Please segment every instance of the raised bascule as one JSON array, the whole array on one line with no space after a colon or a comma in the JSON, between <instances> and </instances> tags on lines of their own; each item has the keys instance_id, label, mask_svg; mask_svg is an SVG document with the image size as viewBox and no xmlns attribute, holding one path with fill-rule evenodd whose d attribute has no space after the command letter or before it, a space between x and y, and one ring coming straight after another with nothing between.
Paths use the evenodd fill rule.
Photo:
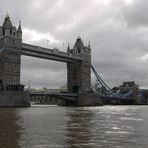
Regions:
<instances>
[{"instance_id":1,"label":"raised bascule","mask_svg":"<svg viewBox=\"0 0 148 148\"><path fill-rule=\"evenodd\" d=\"M80 37L78 37L74 46L73 49L67 48L67 52L63 52L56 49L50 49L32 45L24 43L22 43L22 31L20 22L18 28L12 25L11 21L9 16L7 15L2 26L0 28L0 106L30 106L29 93L23 90L24 86L20 82L21 59L21 55L23 55L57 61L62 62L67 62L67 77L68 93L65 97L69 96L73 96L73 94L77 96L74 102L75 105L80 106L100 105L100 100L98 95L92 94L91 83L91 50L90 45L84 46L83 42ZM60 102L61 105L71 105L71 99L61 99Z\"/></svg>"}]
</instances>

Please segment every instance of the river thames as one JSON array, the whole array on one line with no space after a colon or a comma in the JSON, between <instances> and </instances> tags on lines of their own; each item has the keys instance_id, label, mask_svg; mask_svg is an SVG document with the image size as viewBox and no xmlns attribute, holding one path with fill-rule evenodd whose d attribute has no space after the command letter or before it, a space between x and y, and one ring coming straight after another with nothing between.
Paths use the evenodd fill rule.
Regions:
<instances>
[{"instance_id":1,"label":"river thames","mask_svg":"<svg viewBox=\"0 0 148 148\"><path fill-rule=\"evenodd\" d=\"M112 106L90 107L70 107L48 106L42 106L33 106L30 108L0 108L0 148L148 148L148 106Z\"/></svg>"}]
</instances>

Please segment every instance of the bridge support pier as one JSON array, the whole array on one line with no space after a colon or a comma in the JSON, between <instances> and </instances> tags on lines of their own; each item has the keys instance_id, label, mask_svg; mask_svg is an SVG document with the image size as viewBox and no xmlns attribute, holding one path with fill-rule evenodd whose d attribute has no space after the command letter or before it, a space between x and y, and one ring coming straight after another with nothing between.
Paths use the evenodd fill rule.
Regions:
<instances>
[{"instance_id":1,"label":"bridge support pier","mask_svg":"<svg viewBox=\"0 0 148 148\"><path fill-rule=\"evenodd\" d=\"M79 95L78 96L78 97L76 101L69 100L63 99L59 99L58 101L58 105L63 106L102 106L103 104L103 103L99 96L94 94L81 94Z\"/></svg>"},{"instance_id":2,"label":"bridge support pier","mask_svg":"<svg viewBox=\"0 0 148 148\"><path fill-rule=\"evenodd\" d=\"M77 107L78 106L99 106L103 105L102 101L99 96L100 95L90 94L80 94L78 97Z\"/></svg>"},{"instance_id":3,"label":"bridge support pier","mask_svg":"<svg viewBox=\"0 0 148 148\"><path fill-rule=\"evenodd\" d=\"M70 101L66 100L58 100L57 104L60 106L78 106L77 103L77 102Z\"/></svg>"},{"instance_id":4,"label":"bridge support pier","mask_svg":"<svg viewBox=\"0 0 148 148\"><path fill-rule=\"evenodd\" d=\"M21 91L0 91L0 107L30 107L30 101L29 92Z\"/></svg>"}]
</instances>

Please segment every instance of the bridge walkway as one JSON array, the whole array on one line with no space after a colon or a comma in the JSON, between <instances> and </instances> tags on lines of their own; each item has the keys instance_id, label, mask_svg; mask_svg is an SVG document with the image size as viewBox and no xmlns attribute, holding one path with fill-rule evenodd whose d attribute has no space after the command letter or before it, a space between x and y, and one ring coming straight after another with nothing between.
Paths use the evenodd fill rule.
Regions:
<instances>
[{"instance_id":1,"label":"bridge walkway","mask_svg":"<svg viewBox=\"0 0 148 148\"><path fill-rule=\"evenodd\" d=\"M63 62L72 62L81 61L82 59L80 55L73 55L73 54L61 51L58 49L51 49L38 46L28 44L24 43L22 43L22 55L24 55L34 57L46 59L58 61Z\"/></svg>"}]
</instances>

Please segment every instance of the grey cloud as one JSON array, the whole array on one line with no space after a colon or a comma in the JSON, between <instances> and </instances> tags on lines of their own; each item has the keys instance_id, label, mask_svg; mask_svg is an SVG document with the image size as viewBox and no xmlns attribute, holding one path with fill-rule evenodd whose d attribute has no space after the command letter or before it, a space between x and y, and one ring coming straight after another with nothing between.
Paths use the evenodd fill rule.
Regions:
<instances>
[{"instance_id":1,"label":"grey cloud","mask_svg":"<svg viewBox=\"0 0 148 148\"><path fill-rule=\"evenodd\" d=\"M148 1L146 0L134 0L132 4L131 5L127 5L127 6L123 8L123 14L125 18L126 22L127 20L127 25L130 27L147 27L148 25Z\"/></svg>"},{"instance_id":2,"label":"grey cloud","mask_svg":"<svg viewBox=\"0 0 148 148\"><path fill-rule=\"evenodd\" d=\"M127 4L124 0L112 0L107 4L103 4L99 1L84 0L80 1L76 0L54 0L56 1L46 0L43 1L39 0L16 0L10 1L6 0L1 2L0 8L1 11L0 22L2 22L6 12L8 10L14 24L18 24L20 18L22 21L22 27L32 30L36 30L41 33L45 33L50 32L55 39L60 42L56 45L65 52L67 43L69 41L72 48L78 34L80 34L83 39L85 44L89 41L91 42L92 52L92 62L103 79L111 86L118 85L127 80L135 80L142 87L148 87L148 81L147 76L148 72L147 68L148 60L142 61L141 57L148 53L148 48L147 41L148 37L147 24L147 10L148 4L147 0L134 0L131 4ZM56 63L52 61L42 60L26 57L22 57L22 82L27 84L30 79L32 80L32 85L37 87L42 86L51 86L56 87L66 83L66 65L61 63ZM36 41L29 43L42 46L48 46L45 40ZM35 76L39 71L40 77ZM61 47L62 43L64 43L65 47ZM24 42L29 39L24 38ZM53 44L48 45L52 48ZM6 6L8 2L10 6Z\"/></svg>"},{"instance_id":3,"label":"grey cloud","mask_svg":"<svg viewBox=\"0 0 148 148\"><path fill-rule=\"evenodd\" d=\"M67 75L66 64L64 63L57 62L49 60L43 60L43 59L28 57L24 56L22 57L21 74L21 82L28 86L29 80L31 80L31 83L32 87L38 88L43 87L51 88L58 87L62 86L62 85L67 83Z\"/></svg>"},{"instance_id":4,"label":"grey cloud","mask_svg":"<svg viewBox=\"0 0 148 148\"><path fill-rule=\"evenodd\" d=\"M65 70L66 70L66 64L61 62L54 61L43 59L36 58L32 57L23 56L22 59L22 68L32 70L38 69L42 70L46 69L47 70L53 69L51 70L55 72L59 72Z\"/></svg>"}]
</instances>

